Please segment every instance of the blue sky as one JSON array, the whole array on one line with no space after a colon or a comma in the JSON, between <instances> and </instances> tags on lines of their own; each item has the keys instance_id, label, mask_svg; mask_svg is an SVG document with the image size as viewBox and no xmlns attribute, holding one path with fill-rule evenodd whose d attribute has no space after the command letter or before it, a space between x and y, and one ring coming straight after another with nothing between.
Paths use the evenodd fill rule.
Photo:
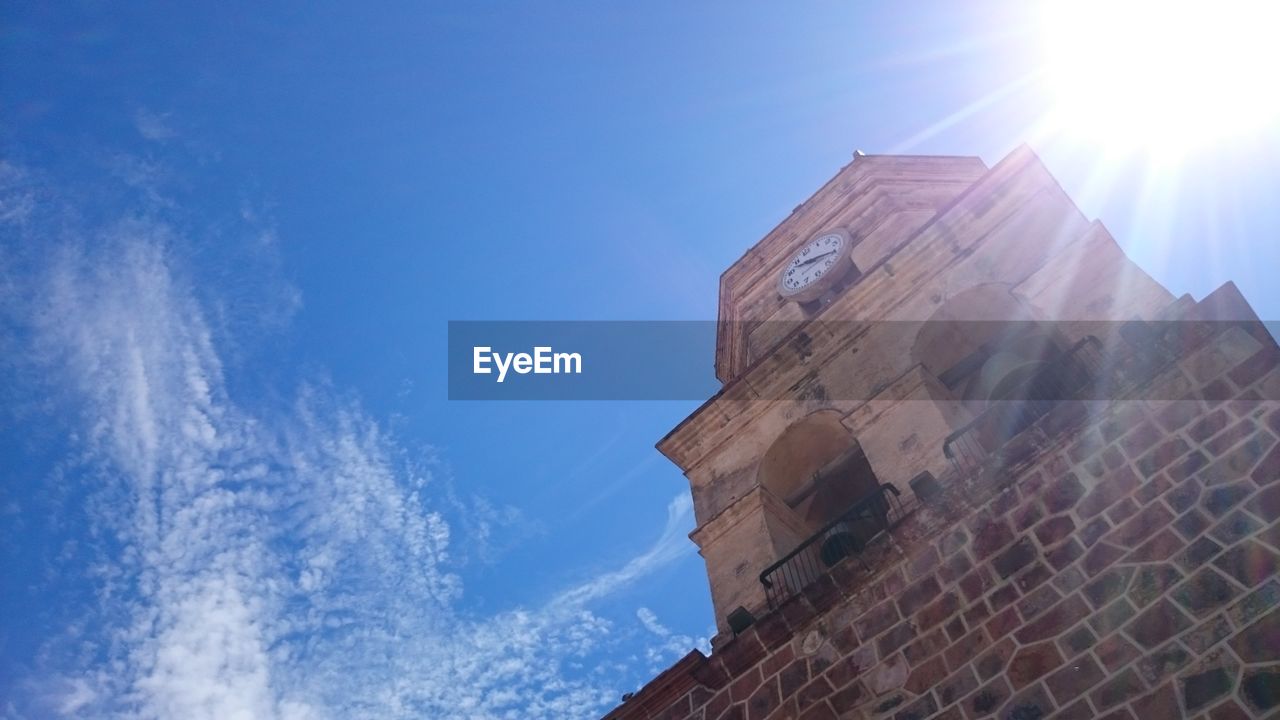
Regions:
<instances>
[{"instance_id":1,"label":"blue sky","mask_svg":"<svg viewBox=\"0 0 1280 720\"><path fill-rule=\"evenodd\" d=\"M1162 163L1032 132L1049 102L1033 76L1039 46L1022 3L816 4L803 11L778 3L230 4L178 10L167 4L10 4L0 36L0 564L0 717L593 717L706 638L714 626L702 564L685 536L693 525L685 478L652 447L696 402L448 402L445 383L446 322L467 319L713 319L719 273L847 161L852 151L981 155L990 165L1027 140L1089 215L1103 220L1135 259L1175 292L1202 295L1234 279L1266 319L1279 318L1280 146L1275 129Z\"/></svg>"}]
</instances>

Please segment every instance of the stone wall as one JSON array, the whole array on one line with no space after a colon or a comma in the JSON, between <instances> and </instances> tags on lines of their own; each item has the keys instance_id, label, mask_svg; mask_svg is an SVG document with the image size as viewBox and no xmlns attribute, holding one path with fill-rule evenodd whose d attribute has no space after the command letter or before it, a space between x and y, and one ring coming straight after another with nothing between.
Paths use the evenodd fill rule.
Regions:
<instances>
[{"instance_id":1,"label":"stone wall","mask_svg":"<svg viewBox=\"0 0 1280 720\"><path fill-rule=\"evenodd\" d=\"M1016 474L952 481L938 501L917 508L868 558L869 571L848 561L708 656L693 652L607 716L611 720L630 718L717 720L876 718L1192 718L1280 717L1280 361L1280 350L1258 325L1252 335L1237 327L1207 341L1158 379L1163 399L1115 403L1082 431L1046 450Z\"/></svg>"}]
</instances>

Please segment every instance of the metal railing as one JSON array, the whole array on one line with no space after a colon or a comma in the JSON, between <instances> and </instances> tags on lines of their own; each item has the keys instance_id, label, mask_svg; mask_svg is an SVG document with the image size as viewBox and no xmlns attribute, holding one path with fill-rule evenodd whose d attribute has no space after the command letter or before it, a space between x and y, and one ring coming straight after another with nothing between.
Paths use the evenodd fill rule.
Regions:
<instances>
[{"instance_id":1,"label":"metal railing","mask_svg":"<svg viewBox=\"0 0 1280 720\"><path fill-rule=\"evenodd\" d=\"M1020 383L971 421L948 436L943 443L944 454L963 475L983 467L991 459L1000 459L1000 450L1014 438L1064 403L1089 399L1095 396L1104 370L1104 359L1101 340L1089 335L1075 344L1069 351L1046 363L1044 367Z\"/></svg>"},{"instance_id":2,"label":"metal railing","mask_svg":"<svg viewBox=\"0 0 1280 720\"><path fill-rule=\"evenodd\" d=\"M896 525L904 515L898 489L888 484L881 484L803 542L796 548L761 572L758 578L765 589L770 609L775 609L787 598L798 593L845 558L856 558L866 566L860 555L870 542Z\"/></svg>"}]
</instances>

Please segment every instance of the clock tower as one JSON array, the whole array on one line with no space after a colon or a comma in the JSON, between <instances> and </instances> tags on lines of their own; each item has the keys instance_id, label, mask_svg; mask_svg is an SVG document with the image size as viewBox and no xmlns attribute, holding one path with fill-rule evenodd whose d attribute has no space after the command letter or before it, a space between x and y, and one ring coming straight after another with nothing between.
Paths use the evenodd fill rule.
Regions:
<instances>
[{"instance_id":1,"label":"clock tower","mask_svg":"<svg viewBox=\"0 0 1280 720\"><path fill-rule=\"evenodd\" d=\"M609 718L764 718L1089 717L1190 717L1210 711L1260 717L1279 707L1280 541L1280 350L1232 284L1201 300L1174 296L1129 259L1101 224L1084 217L1032 152L1022 147L990 169L976 157L857 156L721 275L715 370L722 389L657 444L689 477L697 525L691 536L706 564L718 631L710 658L695 650L609 714Z\"/></svg>"}]
</instances>

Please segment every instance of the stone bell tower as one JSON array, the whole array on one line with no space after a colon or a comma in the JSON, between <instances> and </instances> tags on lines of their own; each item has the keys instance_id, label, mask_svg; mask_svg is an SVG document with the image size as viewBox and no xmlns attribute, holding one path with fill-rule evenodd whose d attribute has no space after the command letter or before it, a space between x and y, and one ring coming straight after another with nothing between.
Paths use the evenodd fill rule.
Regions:
<instances>
[{"instance_id":1,"label":"stone bell tower","mask_svg":"<svg viewBox=\"0 0 1280 720\"><path fill-rule=\"evenodd\" d=\"M1084 217L1032 153L1023 147L989 169L978 158L858 156L722 274L715 368L723 388L657 444L690 480L698 526L690 535L706 562L718 630L710 658L694 651L609 714L608 718L764 718L1091 717L1264 717L1280 705L1280 446L1280 350L1232 284L1201 300L1176 298L1128 259L1103 226Z\"/></svg>"}]
</instances>

